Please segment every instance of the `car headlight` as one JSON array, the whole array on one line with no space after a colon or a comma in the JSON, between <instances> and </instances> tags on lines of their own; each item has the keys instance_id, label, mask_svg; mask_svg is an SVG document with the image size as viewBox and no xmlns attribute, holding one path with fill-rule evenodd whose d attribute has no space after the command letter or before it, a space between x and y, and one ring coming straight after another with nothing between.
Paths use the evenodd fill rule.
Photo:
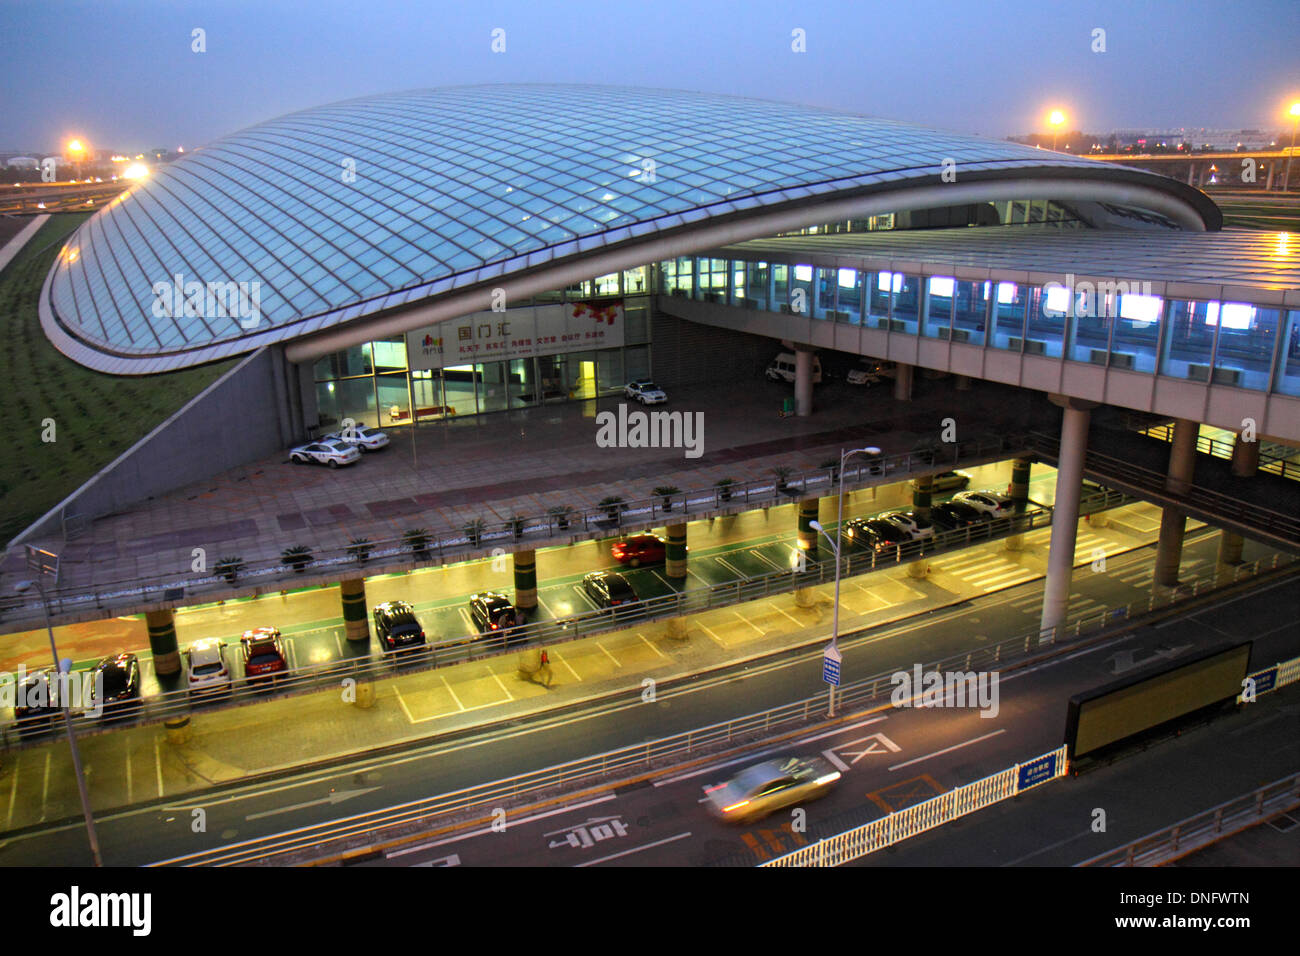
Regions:
<instances>
[{"instance_id":1,"label":"car headlight","mask_svg":"<svg viewBox=\"0 0 1300 956\"><path fill-rule=\"evenodd\" d=\"M841 775L839 771L834 771L816 779L813 785L822 786L832 783L839 779Z\"/></svg>"}]
</instances>

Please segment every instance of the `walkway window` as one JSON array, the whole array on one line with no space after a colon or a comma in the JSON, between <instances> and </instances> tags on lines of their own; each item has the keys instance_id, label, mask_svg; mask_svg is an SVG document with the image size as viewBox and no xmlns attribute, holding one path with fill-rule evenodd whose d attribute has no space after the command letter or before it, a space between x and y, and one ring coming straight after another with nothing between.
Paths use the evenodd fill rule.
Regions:
<instances>
[{"instance_id":1,"label":"walkway window","mask_svg":"<svg viewBox=\"0 0 1300 956\"><path fill-rule=\"evenodd\" d=\"M1109 360L1110 367L1153 373L1155 369L1158 345L1165 305L1162 297L1137 294L1122 294L1110 297L1105 302L1105 307L1115 313Z\"/></svg>"},{"instance_id":2,"label":"walkway window","mask_svg":"<svg viewBox=\"0 0 1300 956\"><path fill-rule=\"evenodd\" d=\"M903 278L900 273L880 272L871 274L868 326L876 328L888 328L892 297L901 287Z\"/></svg>"},{"instance_id":3,"label":"walkway window","mask_svg":"<svg viewBox=\"0 0 1300 956\"><path fill-rule=\"evenodd\" d=\"M1219 302L1172 301L1164 336L1163 360L1160 370L1161 374L1209 383L1215 333L1218 327Z\"/></svg>"},{"instance_id":4,"label":"walkway window","mask_svg":"<svg viewBox=\"0 0 1300 956\"><path fill-rule=\"evenodd\" d=\"M816 271L816 298L813 304L813 314L815 318L835 321L838 308L838 269L819 267Z\"/></svg>"},{"instance_id":5,"label":"walkway window","mask_svg":"<svg viewBox=\"0 0 1300 956\"><path fill-rule=\"evenodd\" d=\"M952 341L972 345L984 345L985 329L987 301L994 285L990 282L973 282L961 281L956 283L954 299L954 311Z\"/></svg>"},{"instance_id":6,"label":"walkway window","mask_svg":"<svg viewBox=\"0 0 1300 956\"><path fill-rule=\"evenodd\" d=\"M620 285L620 277L619 273L611 273L597 278L593 280L594 294L598 296L615 296L621 294Z\"/></svg>"},{"instance_id":7,"label":"walkway window","mask_svg":"<svg viewBox=\"0 0 1300 956\"><path fill-rule=\"evenodd\" d=\"M757 309L768 309L768 299L769 267L767 263L761 262L745 262L745 283L743 287L743 294L746 301L752 301Z\"/></svg>"},{"instance_id":8,"label":"walkway window","mask_svg":"<svg viewBox=\"0 0 1300 956\"><path fill-rule=\"evenodd\" d=\"M722 304L726 303L728 261L724 259L700 259L699 263L701 268L699 285L696 297L702 300Z\"/></svg>"},{"instance_id":9,"label":"walkway window","mask_svg":"<svg viewBox=\"0 0 1300 956\"><path fill-rule=\"evenodd\" d=\"M952 309L955 292L956 280L952 278L934 276L927 280L927 299L925 320L922 325L924 334L928 337L948 339L951 333Z\"/></svg>"},{"instance_id":10,"label":"walkway window","mask_svg":"<svg viewBox=\"0 0 1300 956\"><path fill-rule=\"evenodd\" d=\"M1269 374L1281 311L1242 303L1226 302L1219 304L1217 316L1211 315L1219 327L1213 379L1214 383L1265 391L1269 384Z\"/></svg>"},{"instance_id":11,"label":"walkway window","mask_svg":"<svg viewBox=\"0 0 1300 956\"><path fill-rule=\"evenodd\" d=\"M841 268L836 270L838 313L837 320L860 325L862 318L862 294L863 280L868 274L862 273L854 269Z\"/></svg>"},{"instance_id":12,"label":"walkway window","mask_svg":"<svg viewBox=\"0 0 1300 956\"><path fill-rule=\"evenodd\" d=\"M815 269L810 265L794 265L791 269L791 275L789 300L792 313L808 316L813 314L814 306L813 278Z\"/></svg>"},{"instance_id":13,"label":"walkway window","mask_svg":"<svg viewBox=\"0 0 1300 956\"><path fill-rule=\"evenodd\" d=\"M920 295L923 278L903 274L901 282L896 287L893 298L892 317L889 324L890 330L896 332L905 332L916 335L919 316Z\"/></svg>"},{"instance_id":14,"label":"walkway window","mask_svg":"<svg viewBox=\"0 0 1300 956\"><path fill-rule=\"evenodd\" d=\"M774 294L772 303L769 307L771 311L789 312L789 275L790 267L779 263L772 266Z\"/></svg>"},{"instance_id":15,"label":"walkway window","mask_svg":"<svg viewBox=\"0 0 1300 956\"><path fill-rule=\"evenodd\" d=\"M1292 310L1286 313L1286 321L1279 348L1278 373L1276 391L1290 395L1300 395L1300 311Z\"/></svg>"},{"instance_id":16,"label":"walkway window","mask_svg":"<svg viewBox=\"0 0 1300 956\"><path fill-rule=\"evenodd\" d=\"M647 277L647 267L643 266L624 271L622 278L622 288L623 294L633 294L644 293L648 291L649 283Z\"/></svg>"},{"instance_id":17,"label":"walkway window","mask_svg":"<svg viewBox=\"0 0 1300 956\"><path fill-rule=\"evenodd\" d=\"M1018 352L1022 350L1026 312L1029 299L1030 287L1007 282L997 283L996 301L994 305L995 313L994 331L992 343L995 347Z\"/></svg>"},{"instance_id":18,"label":"walkway window","mask_svg":"<svg viewBox=\"0 0 1300 956\"><path fill-rule=\"evenodd\" d=\"M1030 298L1028 313L1029 318L1022 348L1024 354L1062 358L1068 311L1070 311L1071 290L1060 285L1052 285L1041 289L1035 288Z\"/></svg>"}]
</instances>

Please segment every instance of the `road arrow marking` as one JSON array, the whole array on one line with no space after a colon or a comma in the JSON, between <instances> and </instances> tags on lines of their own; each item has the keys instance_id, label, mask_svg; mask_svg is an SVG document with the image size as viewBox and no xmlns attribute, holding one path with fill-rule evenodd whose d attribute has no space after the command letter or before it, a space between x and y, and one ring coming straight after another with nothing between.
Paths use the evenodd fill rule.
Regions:
<instances>
[{"instance_id":1,"label":"road arrow marking","mask_svg":"<svg viewBox=\"0 0 1300 956\"><path fill-rule=\"evenodd\" d=\"M370 788L331 792L328 796L317 800L296 804L244 816L245 820L249 821L317 806L324 805L334 805L353 798L381 789L379 786Z\"/></svg>"}]
</instances>

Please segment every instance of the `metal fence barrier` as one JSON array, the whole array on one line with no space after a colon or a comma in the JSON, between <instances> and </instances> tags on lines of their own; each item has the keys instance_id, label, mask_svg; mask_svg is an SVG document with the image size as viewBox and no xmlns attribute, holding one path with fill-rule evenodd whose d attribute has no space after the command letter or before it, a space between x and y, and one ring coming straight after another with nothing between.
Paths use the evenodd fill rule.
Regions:
<instances>
[{"instance_id":1,"label":"metal fence barrier","mask_svg":"<svg viewBox=\"0 0 1300 956\"><path fill-rule=\"evenodd\" d=\"M824 867L837 866L910 838L1065 775L1068 770L1066 746L1054 750L969 784L964 785L856 828L824 839L759 865L763 867Z\"/></svg>"},{"instance_id":2,"label":"metal fence barrier","mask_svg":"<svg viewBox=\"0 0 1300 956\"><path fill-rule=\"evenodd\" d=\"M1223 838L1253 826L1281 813L1300 807L1300 772L1278 780L1158 831L1077 864L1078 867L1121 867L1158 866L1208 846Z\"/></svg>"}]
</instances>

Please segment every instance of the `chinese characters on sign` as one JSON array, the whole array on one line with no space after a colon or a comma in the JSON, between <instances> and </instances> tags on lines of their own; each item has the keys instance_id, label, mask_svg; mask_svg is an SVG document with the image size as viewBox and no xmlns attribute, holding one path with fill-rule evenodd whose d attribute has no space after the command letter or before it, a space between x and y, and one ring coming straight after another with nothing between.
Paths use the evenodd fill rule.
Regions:
<instances>
[{"instance_id":1,"label":"chinese characters on sign","mask_svg":"<svg viewBox=\"0 0 1300 956\"><path fill-rule=\"evenodd\" d=\"M507 312L480 312L406 333L409 368L416 370L442 369L475 363L518 359L624 345L624 309L620 301L601 306L581 302L514 309Z\"/></svg>"}]
</instances>

